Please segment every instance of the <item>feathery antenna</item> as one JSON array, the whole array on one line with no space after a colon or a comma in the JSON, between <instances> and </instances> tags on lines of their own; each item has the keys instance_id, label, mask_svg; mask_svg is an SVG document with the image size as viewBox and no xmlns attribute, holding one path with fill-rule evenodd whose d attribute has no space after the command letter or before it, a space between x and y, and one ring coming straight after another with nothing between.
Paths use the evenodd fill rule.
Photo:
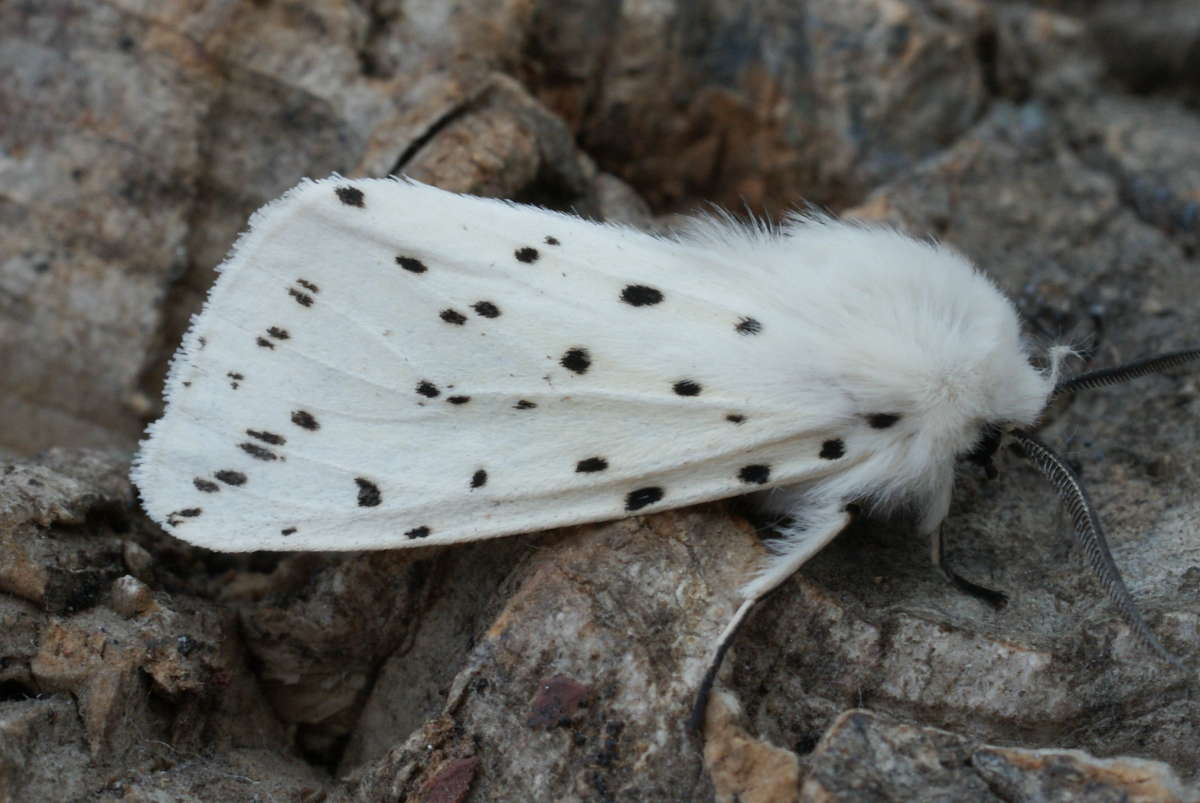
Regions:
<instances>
[{"instance_id":1,"label":"feathery antenna","mask_svg":"<svg viewBox=\"0 0 1200 803\"><path fill-rule=\"evenodd\" d=\"M1142 618L1132 597L1123 581L1109 549L1101 524L1086 490L1078 477L1061 457L1032 435L1022 430L1015 429L1008 432L1022 447L1033 463L1050 482L1066 506L1072 518L1076 540L1083 548L1092 569L1110 599L1116 606L1123 620L1139 641L1172 665L1182 668L1182 663L1164 648Z\"/></svg>"},{"instance_id":2,"label":"feathery antenna","mask_svg":"<svg viewBox=\"0 0 1200 803\"><path fill-rule=\"evenodd\" d=\"M1121 383L1153 373L1161 372L1200 359L1200 349L1188 349L1135 361L1114 367L1087 372L1057 384L1053 392L1054 396L1069 394L1080 390L1093 389Z\"/></svg>"}]
</instances>

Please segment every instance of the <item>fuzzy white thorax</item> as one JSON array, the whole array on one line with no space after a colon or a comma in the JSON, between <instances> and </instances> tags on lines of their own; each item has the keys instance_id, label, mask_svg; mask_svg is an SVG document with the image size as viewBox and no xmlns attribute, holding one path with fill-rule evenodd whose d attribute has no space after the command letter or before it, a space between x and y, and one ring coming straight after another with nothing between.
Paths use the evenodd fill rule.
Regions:
<instances>
[{"instance_id":1,"label":"fuzzy white thorax","mask_svg":"<svg viewBox=\"0 0 1200 803\"><path fill-rule=\"evenodd\" d=\"M822 390L821 408L830 419L848 421L879 411L900 416L893 427L863 434L876 441L869 458L843 472L762 494L768 510L791 515L818 507L828 501L859 500L881 508L912 502L920 511L922 533L936 529L948 509L956 462L981 439L985 425L1029 426L1040 416L1055 385L1059 363L1069 350L1054 349L1051 372L1044 373L1033 367L1014 306L987 278L951 247L911 238L887 227L838 222L819 217L794 217L776 234L758 227L736 229L723 220L702 221L684 236L713 250L725 250L764 267L776 281L776 294L795 322L796 356L805 363L795 369L808 385L816 378ZM780 376L781 394L789 377Z\"/></svg>"}]
</instances>

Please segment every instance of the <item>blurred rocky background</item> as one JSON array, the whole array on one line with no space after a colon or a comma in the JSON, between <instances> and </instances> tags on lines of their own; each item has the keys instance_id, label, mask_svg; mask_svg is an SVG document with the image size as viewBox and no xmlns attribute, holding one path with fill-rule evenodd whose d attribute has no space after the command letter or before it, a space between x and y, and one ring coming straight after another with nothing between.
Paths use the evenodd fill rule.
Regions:
<instances>
[{"instance_id":1,"label":"blurred rocky background","mask_svg":"<svg viewBox=\"0 0 1200 803\"><path fill-rule=\"evenodd\" d=\"M143 425L161 411L160 388L169 356L249 213L307 176L406 174L451 190L511 198L650 227L709 202L774 217L804 201L937 237L970 254L1018 303L1037 341L1081 344L1096 366L1200 343L1200 6L1193 0L563 0L0 0L0 638L0 800L172 800L1023 801L1200 799L1200 705L1197 682L1140 649L1086 569L1050 488L1013 454L991 484L965 471L946 530L951 561L964 575L1012 596L999 612L945 584L904 522L866 522L840 537L757 611L729 654L703 740L688 735L685 716L709 651L762 544L735 502L454 548L356 554L212 554L168 538L140 514L126 471ZM1194 668L1200 661L1200 372L1180 372L1078 397L1043 430L1079 467L1107 525L1116 560L1159 638Z\"/></svg>"}]
</instances>

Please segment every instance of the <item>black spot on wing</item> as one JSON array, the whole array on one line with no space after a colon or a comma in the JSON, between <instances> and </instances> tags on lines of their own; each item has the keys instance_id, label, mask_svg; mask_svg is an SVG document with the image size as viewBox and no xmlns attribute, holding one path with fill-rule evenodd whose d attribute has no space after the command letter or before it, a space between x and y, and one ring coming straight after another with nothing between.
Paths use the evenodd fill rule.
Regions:
<instances>
[{"instance_id":1,"label":"black spot on wing","mask_svg":"<svg viewBox=\"0 0 1200 803\"><path fill-rule=\"evenodd\" d=\"M426 272L428 268L421 260L412 257L404 256L397 256L394 261L403 269L412 273L418 274Z\"/></svg>"},{"instance_id":2,"label":"black spot on wing","mask_svg":"<svg viewBox=\"0 0 1200 803\"><path fill-rule=\"evenodd\" d=\"M202 508L187 508L169 513L167 517L167 523L171 526L177 526L182 523L182 519L199 517L202 513Z\"/></svg>"},{"instance_id":3,"label":"black spot on wing","mask_svg":"<svg viewBox=\"0 0 1200 803\"><path fill-rule=\"evenodd\" d=\"M244 375L238 372L228 372L226 375L230 382L230 388L236 390L240 386L240 382L245 379Z\"/></svg>"},{"instance_id":4,"label":"black spot on wing","mask_svg":"<svg viewBox=\"0 0 1200 803\"><path fill-rule=\"evenodd\" d=\"M877 429L886 429L892 426L900 420L901 415L893 413L874 413L867 416L868 423L871 427Z\"/></svg>"},{"instance_id":5,"label":"black spot on wing","mask_svg":"<svg viewBox=\"0 0 1200 803\"><path fill-rule=\"evenodd\" d=\"M589 368L591 364L591 358L587 349L576 347L566 351L560 360L560 364L565 368L577 374L584 374Z\"/></svg>"},{"instance_id":6,"label":"black spot on wing","mask_svg":"<svg viewBox=\"0 0 1200 803\"><path fill-rule=\"evenodd\" d=\"M427 526L421 526L409 530L404 533L409 539L418 539L428 537L431 532L430 528Z\"/></svg>"},{"instance_id":7,"label":"black spot on wing","mask_svg":"<svg viewBox=\"0 0 1200 803\"><path fill-rule=\"evenodd\" d=\"M485 470L481 469L473 473L470 485L472 489L483 487L486 483L489 476Z\"/></svg>"},{"instance_id":8,"label":"black spot on wing","mask_svg":"<svg viewBox=\"0 0 1200 803\"><path fill-rule=\"evenodd\" d=\"M466 322L467 318L456 310L449 308L440 312L439 316L444 322L455 325L462 325Z\"/></svg>"},{"instance_id":9,"label":"black spot on wing","mask_svg":"<svg viewBox=\"0 0 1200 803\"><path fill-rule=\"evenodd\" d=\"M267 461L274 461L280 459L275 453L256 444L248 442L244 442L237 445L241 450L258 460Z\"/></svg>"},{"instance_id":10,"label":"black spot on wing","mask_svg":"<svg viewBox=\"0 0 1200 803\"><path fill-rule=\"evenodd\" d=\"M625 501L625 510L630 512L639 510L661 500L664 495L663 488L655 486L650 486L637 489L627 494Z\"/></svg>"},{"instance_id":11,"label":"black spot on wing","mask_svg":"<svg viewBox=\"0 0 1200 803\"><path fill-rule=\"evenodd\" d=\"M220 489L218 484L216 483L204 478L196 477L193 481L194 486L201 492L209 493L218 492Z\"/></svg>"},{"instance_id":12,"label":"black spot on wing","mask_svg":"<svg viewBox=\"0 0 1200 803\"><path fill-rule=\"evenodd\" d=\"M746 418L744 415L738 414L729 414L725 416L725 420L735 424L740 424L745 422Z\"/></svg>"},{"instance_id":13,"label":"black spot on wing","mask_svg":"<svg viewBox=\"0 0 1200 803\"><path fill-rule=\"evenodd\" d=\"M183 523L185 519L194 519L205 511L198 508L186 508L183 510L174 510L167 514L167 524L173 527L177 527Z\"/></svg>"},{"instance_id":14,"label":"black spot on wing","mask_svg":"<svg viewBox=\"0 0 1200 803\"><path fill-rule=\"evenodd\" d=\"M479 301L472 305L477 314L486 318L495 318L499 317L501 313L499 308L493 303L489 301Z\"/></svg>"},{"instance_id":15,"label":"black spot on wing","mask_svg":"<svg viewBox=\"0 0 1200 803\"><path fill-rule=\"evenodd\" d=\"M319 428L319 423L311 413L303 410L297 410L292 412L291 417L291 421L296 425L304 429L315 431Z\"/></svg>"},{"instance_id":16,"label":"black spot on wing","mask_svg":"<svg viewBox=\"0 0 1200 803\"><path fill-rule=\"evenodd\" d=\"M591 473L603 471L607 469L609 464L605 458L599 457L591 457L578 462L576 468L576 473Z\"/></svg>"},{"instance_id":17,"label":"black spot on wing","mask_svg":"<svg viewBox=\"0 0 1200 803\"><path fill-rule=\"evenodd\" d=\"M821 450L819 454L821 458L831 460L841 458L845 452L844 442L840 439L831 439L823 442Z\"/></svg>"},{"instance_id":18,"label":"black spot on wing","mask_svg":"<svg viewBox=\"0 0 1200 803\"><path fill-rule=\"evenodd\" d=\"M286 443L286 439L280 435L266 431L259 431L247 429L246 434L252 437L272 445L282 445Z\"/></svg>"},{"instance_id":19,"label":"black spot on wing","mask_svg":"<svg viewBox=\"0 0 1200 803\"><path fill-rule=\"evenodd\" d=\"M381 502L381 492L376 484L362 477L356 477L355 482L358 487L357 502L358 506L365 507L371 507L378 506Z\"/></svg>"},{"instance_id":20,"label":"black spot on wing","mask_svg":"<svg viewBox=\"0 0 1200 803\"><path fill-rule=\"evenodd\" d=\"M741 317L735 327L735 329L739 334L748 335L754 335L759 334L762 330L762 324L756 319L749 317Z\"/></svg>"},{"instance_id":21,"label":"black spot on wing","mask_svg":"<svg viewBox=\"0 0 1200 803\"><path fill-rule=\"evenodd\" d=\"M514 257L519 261L523 263L530 264L537 261L540 255L537 249L526 246L518 249L514 252Z\"/></svg>"},{"instance_id":22,"label":"black spot on wing","mask_svg":"<svg viewBox=\"0 0 1200 803\"><path fill-rule=\"evenodd\" d=\"M751 464L741 468L738 473L738 479L744 483L753 484L764 484L769 481L770 475L770 466L763 464Z\"/></svg>"},{"instance_id":23,"label":"black spot on wing","mask_svg":"<svg viewBox=\"0 0 1200 803\"><path fill-rule=\"evenodd\" d=\"M290 334L287 330L277 326L268 327L267 333L273 338L280 340L285 340L290 338Z\"/></svg>"},{"instance_id":24,"label":"black spot on wing","mask_svg":"<svg viewBox=\"0 0 1200 803\"><path fill-rule=\"evenodd\" d=\"M288 288L288 294L296 300L298 304L304 307L310 307L314 304L314 298L310 295L294 288Z\"/></svg>"},{"instance_id":25,"label":"black spot on wing","mask_svg":"<svg viewBox=\"0 0 1200 803\"><path fill-rule=\"evenodd\" d=\"M281 535L286 536L291 535L298 531L296 527L289 527L281 530Z\"/></svg>"},{"instance_id":26,"label":"black spot on wing","mask_svg":"<svg viewBox=\"0 0 1200 803\"><path fill-rule=\"evenodd\" d=\"M557 238L548 235L544 238L543 242L547 245L556 246L560 244L560 242Z\"/></svg>"},{"instance_id":27,"label":"black spot on wing","mask_svg":"<svg viewBox=\"0 0 1200 803\"><path fill-rule=\"evenodd\" d=\"M365 208L365 198L363 192L356 188L348 186L342 186L335 189L337 197L343 204L354 207L361 208Z\"/></svg>"},{"instance_id":28,"label":"black spot on wing","mask_svg":"<svg viewBox=\"0 0 1200 803\"><path fill-rule=\"evenodd\" d=\"M213 475L220 481L231 486L240 486L245 484L247 480L247 476L241 472L233 470L219 470Z\"/></svg>"},{"instance_id":29,"label":"black spot on wing","mask_svg":"<svg viewBox=\"0 0 1200 803\"><path fill-rule=\"evenodd\" d=\"M522 399L513 405L513 409L523 410L534 409L538 405L534 402Z\"/></svg>"},{"instance_id":30,"label":"black spot on wing","mask_svg":"<svg viewBox=\"0 0 1200 803\"><path fill-rule=\"evenodd\" d=\"M297 303L304 307L311 307L315 301L313 296L319 293L319 287L314 283L304 279L297 279L296 284L303 288L303 291L291 286L288 290L288 294L295 299Z\"/></svg>"},{"instance_id":31,"label":"black spot on wing","mask_svg":"<svg viewBox=\"0 0 1200 803\"><path fill-rule=\"evenodd\" d=\"M702 388L700 384L690 379L678 380L673 385L673 390L677 395L690 397L700 395Z\"/></svg>"},{"instance_id":32,"label":"black spot on wing","mask_svg":"<svg viewBox=\"0 0 1200 803\"><path fill-rule=\"evenodd\" d=\"M471 398L470 396L460 395L451 396L446 399L448 403L456 405L462 405L468 403Z\"/></svg>"},{"instance_id":33,"label":"black spot on wing","mask_svg":"<svg viewBox=\"0 0 1200 803\"><path fill-rule=\"evenodd\" d=\"M422 380L417 384L416 389L417 393L428 398L434 398L440 395L440 390L433 383L426 380Z\"/></svg>"},{"instance_id":34,"label":"black spot on wing","mask_svg":"<svg viewBox=\"0 0 1200 803\"><path fill-rule=\"evenodd\" d=\"M256 344L260 347L268 348L272 350L275 348L275 344L266 338L259 336L256 339Z\"/></svg>"},{"instance_id":35,"label":"black spot on wing","mask_svg":"<svg viewBox=\"0 0 1200 803\"><path fill-rule=\"evenodd\" d=\"M657 305L663 301L663 293L655 288L644 285L627 285L622 291L620 298L622 302L636 307Z\"/></svg>"}]
</instances>

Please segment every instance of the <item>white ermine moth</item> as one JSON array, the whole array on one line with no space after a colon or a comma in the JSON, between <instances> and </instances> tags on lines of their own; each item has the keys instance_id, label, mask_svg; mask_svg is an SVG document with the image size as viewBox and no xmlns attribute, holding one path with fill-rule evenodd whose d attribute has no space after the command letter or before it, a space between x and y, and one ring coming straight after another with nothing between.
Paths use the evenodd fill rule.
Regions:
<instances>
[{"instance_id":1,"label":"white ermine moth","mask_svg":"<svg viewBox=\"0 0 1200 803\"><path fill-rule=\"evenodd\" d=\"M1194 360L1196 349L1058 383L1065 347L1050 349L1045 371L1033 367L1015 308L993 283L954 250L882 227L795 215L776 228L705 217L665 237L503 201L453 194L409 180L334 178L303 183L253 216L170 365L164 417L151 425L132 472L148 514L174 536L216 550L359 550L453 543L615 518L755 492L768 512L789 517L769 563L742 588L745 601L718 644L694 716L699 717L721 656L749 608L846 527L852 503L872 509L911 504L941 566L940 528L948 510L957 459L987 466L1002 436L1014 439L1063 496L1088 559L1127 625L1157 654L1171 659L1142 620L1111 558L1096 513L1072 470L1029 432L1054 396ZM983 592L946 571L962 587Z\"/></svg>"}]
</instances>

